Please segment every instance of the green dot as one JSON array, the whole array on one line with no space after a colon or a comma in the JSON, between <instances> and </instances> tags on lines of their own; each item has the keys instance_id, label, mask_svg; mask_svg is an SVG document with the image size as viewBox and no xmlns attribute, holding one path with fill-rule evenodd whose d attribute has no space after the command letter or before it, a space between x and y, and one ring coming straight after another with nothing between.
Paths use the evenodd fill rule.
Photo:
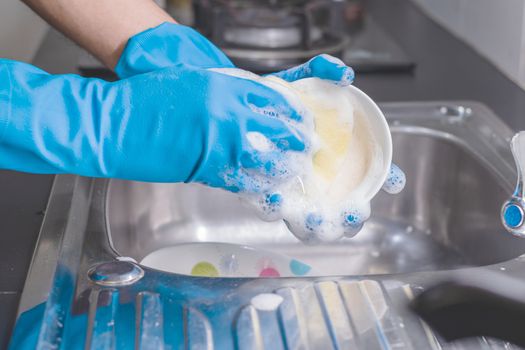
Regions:
<instances>
[{"instance_id":1,"label":"green dot","mask_svg":"<svg viewBox=\"0 0 525 350\"><path fill-rule=\"evenodd\" d=\"M218 277L219 275L218 271L213 264L212 264L208 262L203 261L199 262L195 265L194 266L191 271L191 275L195 276L212 277Z\"/></svg>"}]
</instances>

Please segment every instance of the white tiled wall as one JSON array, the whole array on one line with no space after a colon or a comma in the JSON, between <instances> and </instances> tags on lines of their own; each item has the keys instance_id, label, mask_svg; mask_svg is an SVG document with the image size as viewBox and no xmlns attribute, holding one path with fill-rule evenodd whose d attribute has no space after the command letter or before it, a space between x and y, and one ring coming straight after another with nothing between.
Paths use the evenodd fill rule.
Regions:
<instances>
[{"instance_id":1,"label":"white tiled wall","mask_svg":"<svg viewBox=\"0 0 525 350\"><path fill-rule=\"evenodd\" d=\"M46 32L47 26L44 21L36 15L19 0L0 0L0 57L20 60L25 61L30 61L34 55L40 44L42 39Z\"/></svg>"},{"instance_id":2,"label":"white tiled wall","mask_svg":"<svg viewBox=\"0 0 525 350\"><path fill-rule=\"evenodd\" d=\"M414 0L432 17L469 44L491 61L510 78L518 83L521 87L525 88L525 0Z\"/></svg>"}]
</instances>

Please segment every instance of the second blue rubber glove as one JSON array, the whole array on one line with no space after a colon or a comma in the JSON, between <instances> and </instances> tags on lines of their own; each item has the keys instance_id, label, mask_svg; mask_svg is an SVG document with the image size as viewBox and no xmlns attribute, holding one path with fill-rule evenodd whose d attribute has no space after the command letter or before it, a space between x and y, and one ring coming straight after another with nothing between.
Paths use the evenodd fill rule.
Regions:
<instances>
[{"instance_id":1,"label":"second blue rubber glove","mask_svg":"<svg viewBox=\"0 0 525 350\"><path fill-rule=\"evenodd\" d=\"M154 28L149 29L130 38L114 70L120 78L124 78L164 68L183 63L184 64L202 68L233 68L234 65L223 52L206 38L190 27L171 23L164 23ZM354 71L340 60L329 55L323 54L313 58L304 64L273 74L287 81L293 81L310 77L316 77L332 81L343 86L351 84L354 79Z\"/></svg>"},{"instance_id":2,"label":"second blue rubber glove","mask_svg":"<svg viewBox=\"0 0 525 350\"><path fill-rule=\"evenodd\" d=\"M206 38L190 27L166 22L156 27L149 29L130 38L114 70L120 78L125 78L180 64L190 65L201 68L231 68L235 66L223 52Z\"/></svg>"},{"instance_id":3,"label":"second blue rubber glove","mask_svg":"<svg viewBox=\"0 0 525 350\"><path fill-rule=\"evenodd\" d=\"M157 27L136 35L130 39L116 69L117 73L121 76L128 76L149 71L183 62L202 67L230 68L234 66L221 50L193 29L176 24L165 23ZM325 54L321 54L298 66L279 72L271 74L290 82L306 78L315 77L331 81L340 86L347 86L353 83L355 76L354 71L338 58ZM402 189L405 181L405 175L396 165L392 163L391 170L382 189L389 193L397 193ZM352 212L344 215L345 224L358 231L366 218ZM271 191L265 197L266 205L270 207L278 207L283 198L278 194Z\"/></svg>"},{"instance_id":4,"label":"second blue rubber glove","mask_svg":"<svg viewBox=\"0 0 525 350\"><path fill-rule=\"evenodd\" d=\"M139 75L113 83L71 75L52 76L31 65L7 60L0 60L0 168L37 173L69 173L97 177L107 177L160 182L197 182L234 191L259 191L270 185L273 180L289 175L287 163L293 151L302 151L305 147L301 135L296 128L301 121L298 114L279 93L259 83L185 65L179 65Z\"/></svg>"}]
</instances>

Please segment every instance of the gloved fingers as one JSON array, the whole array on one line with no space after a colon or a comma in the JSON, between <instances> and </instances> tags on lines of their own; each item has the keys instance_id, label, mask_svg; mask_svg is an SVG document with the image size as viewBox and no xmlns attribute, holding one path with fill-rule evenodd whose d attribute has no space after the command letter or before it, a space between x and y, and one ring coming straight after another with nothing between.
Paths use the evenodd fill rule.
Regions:
<instances>
[{"instance_id":1,"label":"gloved fingers","mask_svg":"<svg viewBox=\"0 0 525 350\"><path fill-rule=\"evenodd\" d=\"M370 217L366 210L349 209L342 212L340 224L343 228L342 233L345 237L353 237L360 231L365 221ZM337 228L329 229L331 220L326 218L321 214L317 212L312 212L306 215L304 224L307 231L318 236L321 233L328 241L340 238L340 236L333 236L331 232L322 232L325 231L337 231Z\"/></svg>"},{"instance_id":2,"label":"gloved fingers","mask_svg":"<svg viewBox=\"0 0 525 350\"><path fill-rule=\"evenodd\" d=\"M269 149L275 147L282 151L296 151L303 152L306 148L305 142L307 142L302 134L292 125L280 120L272 118L268 118L263 116L256 116L256 118L249 119L246 126L248 131L246 136L251 146L257 149Z\"/></svg>"},{"instance_id":3,"label":"gloved fingers","mask_svg":"<svg viewBox=\"0 0 525 350\"><path fill-rule=\"evenodd\" d=\"M390 168L389 173L381 189L390 194L396 194L402 191L406 183L406 177L404 173L396 164L392 163Z\"/></svg>"},{"instance_id":4,"label":"gloved fingers","mask_svg":"<svg viewBox=\"0 0 525 350\"><path fill-rule=\"evenodd\" d=\"M277 150L269 151L262 151L252 150L248 152L245 152L241 157L240 161L243 168L251 170L255 170L264 176L279 179L287 177L292 173L289 162L289 157L284 153Z\"/></svg>"},{"instance_id":5,"label":"gloved fingers","mask_svg":"<svg viewBox=\"0 0 525 350\"><path fill-rule=\"evenodd\" d=\"M307 62L301 65L282 71L270 74L291 82L306 78L316 77L322 79L329 80L340 86L349 86L354 80L355 74L352 68L346 65L339 59L330 55L322 54L311 59Z\"/></svg>"},{"instance_id":6,"label":"gloved fingers","mask_svg":"<svg viewBox=\"0 0 525 350\"><path fill-rule=\"evenodd\" d=\"M251 198L246 199L253 209L254 207L258 215L262 220L271 222L282 218L281 212L282 196L279 192L271 191L265 191Z\"/></svg>"},{"instance_id":7,"label":"gloved fingers","mask_svg":"<svg viewBox=\"0 0 525 350\"><path fill-rule=\"evenodd\" d=\"M221 178L225 182L219 186L219 187L231 192L236 193L240 192L255 193L259 193L263 191L268 185L267 177L265 180L262 176L254 175L252 171L247 170L243 168L239 168L231 171L226 171L221 174ZM209 186L213 186L213 184L205 183L204 184Z\"/></svg>"},{"instance_id":8,"label":"gloved fingers","mask_svg":"<svg viewBox=\"0 0 525 350\"><path fill-rule=\"evenodd\" d=\"M368 218L367 214L354 209L350 209L343 212L342 219L343 217L344 235L347 237L352 237L356 235L361 229L364 223Z\"/></svg>"},{"instance_id":9,"label":"gloved fingers","mask_svg":"<svg viewBox=\"0 0 525 350\"><path fill-rule=\"evenodd\" d=\"M245 103L255 112L274 118L284 120L291 119L289 120L301 121L302 119L301 113L279 92L265 85L252 81L246 80L246 86L245 90L250 92L246 94L246 99Z\"/></svg>"}]
</instances>

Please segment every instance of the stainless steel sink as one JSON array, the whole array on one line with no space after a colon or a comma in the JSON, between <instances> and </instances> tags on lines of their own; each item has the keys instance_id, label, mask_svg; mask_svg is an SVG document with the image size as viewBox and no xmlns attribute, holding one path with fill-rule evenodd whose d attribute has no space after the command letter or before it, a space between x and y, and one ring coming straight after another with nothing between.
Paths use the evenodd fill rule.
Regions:
<instances>
[{"instance_id":1,"label":"stainless steel sink","mask_svg":"<svg viewBox=\"0 0 525 350\"><path fill-rule=\"evenodd\" d=\"M512 193L517 174L509 148L512 131L482 105L470 102L386 103L383 108L394 135L394 159L407 173L407 186L402 194L392 196L382 192L373 200L373 216L357 237L330 244L307 246L295 239L281 222L262 223L231 194L194 185L154 184L84 178L62 175L56 179L19 308L20 315L45 302L45 322L39 331L39 344L70 349L154 348L229 349L511 349L516 348L498 340L478 338L452 345L445 343L406 308L407 303L420 291L451 274L496 272L525 279L525 241L506 233L499 221L500 204ZM163 272L135 263L152 251L170 245L194 241L242 243L286 254L316 266L323 276L287 278L204 278ZM250 300L261 293L280 297L281 305L271 310L262 310Z\"/></svg>"},{"instance_id":2,"label":"stainless steel sink","mask_svg":"<svg viewBox=\"0 0 525 350\"><path fill-rule=\"evenodd\" d=\"M488 265L512 259L525 252L525 241L507 234L499 222L499 207L512 191L507 180L513 180L509 165L500 159L490 159L489 145L484 145L485 149L472 150L472 143L480 135L472 134L462 138L455 133L463 127L455 121L459 116L452 114L453 123L449 124L450 114L458 111L436 109L433 121L426 116L403 123L407 115L389 116L393 126L394 161L404 169L408 179L406 189L399 195L380 194L372 202L372 217L356 237L329 244L311 246L305 245L290 234L283 222L263 222L239 201L236 195L198 185L174 184L150 184L122 181L112 181L108 192L107 207L108 231L115 251L138 261L153 251L167 246L185 242L223 242L245 244L285 254L314 266L324 275L360 275L401 273ZM509 179L501 178L508 172ZM433 122L438 125L426 125Z\"/></svg>"}]
</instances>

